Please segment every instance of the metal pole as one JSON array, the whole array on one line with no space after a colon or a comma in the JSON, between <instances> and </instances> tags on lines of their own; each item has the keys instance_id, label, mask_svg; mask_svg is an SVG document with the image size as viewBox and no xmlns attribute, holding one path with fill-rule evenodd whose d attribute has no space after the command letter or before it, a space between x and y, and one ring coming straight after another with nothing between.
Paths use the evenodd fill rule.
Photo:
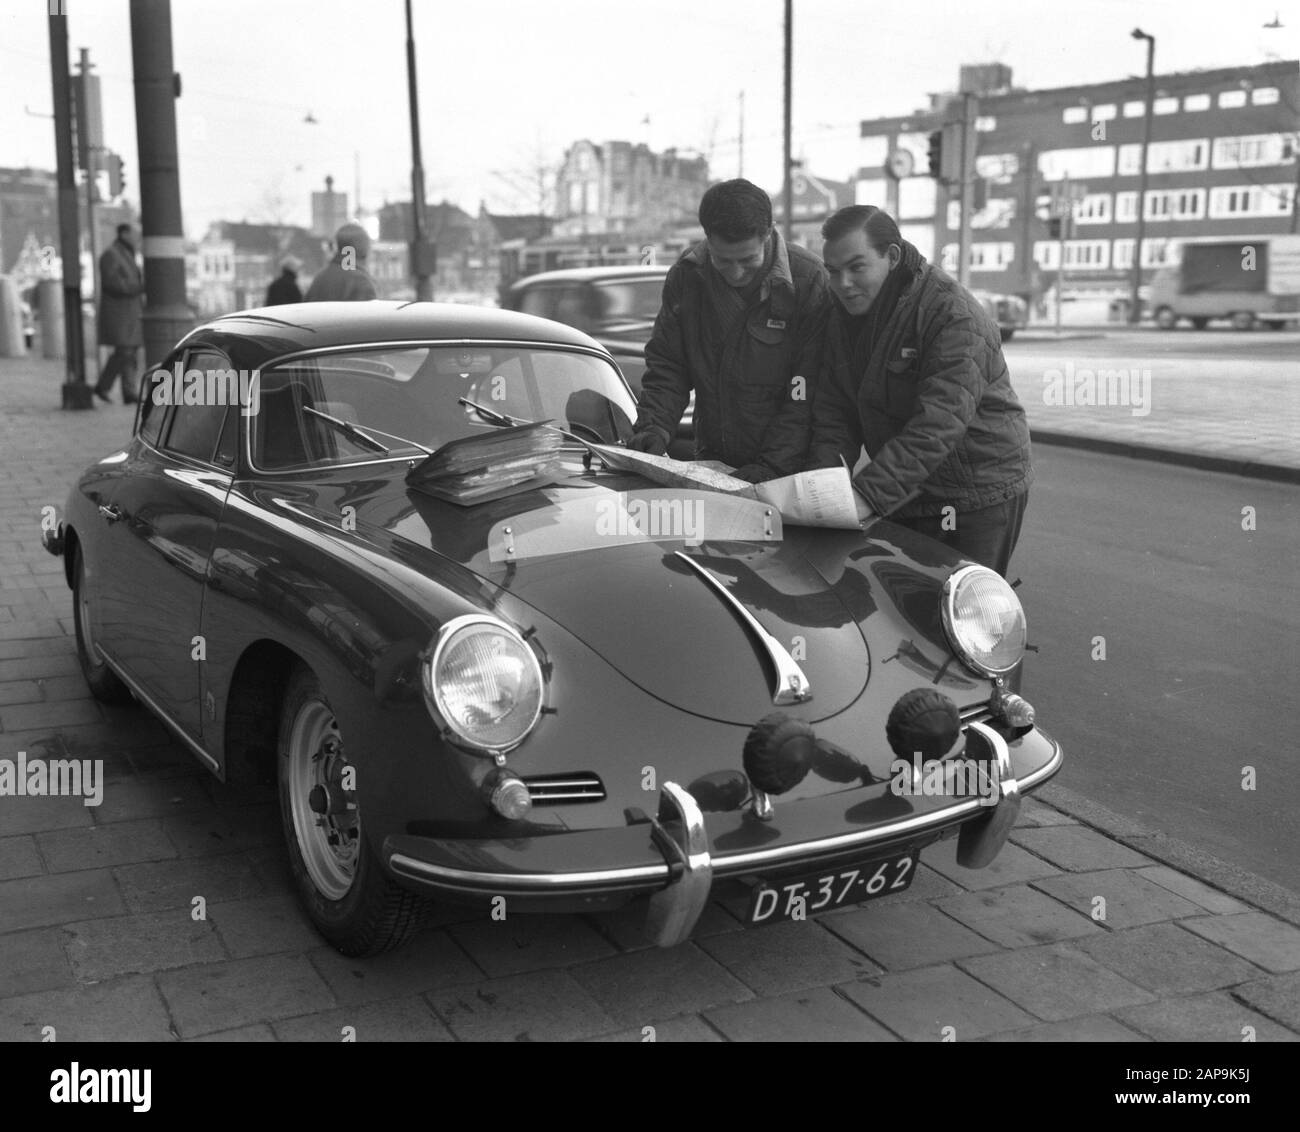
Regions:
<instances>
[{"instance_id":1,"label":"metal pole","mask_svg":"<svg viewBox=\"0 0 1300 1132\"><path fill-rule=\"evenodd\" d=\"M52 4L48 19L55 130L64 323L66 370L62 393L62 408L67 409L88 409L93 407L92 391L86 383L80 278L80 241L78 229L78 205L72 132L72 115L66 14L56 14Z\"/></svg>"},{"instance_id":2,"label":"metal pole","mask_svg":"<svg viewBox=\"0 0 1300 1132\"><path fill-rule=\"evenodd\" d=\"M958 282L965 287L970 285L971 218L973 207L973 188L975 161L975 131L974 127L978 104L976 96L964 92L961 143L960 220L958 255Z\"/></svg>"},{"instance_id":3,"label":"metal pole","mask_svg":"<svg viewBox=\"0 0 1300 1132\"><path fill-rule=\"evenodd\" d=\"M1137 204L1137 227L1133 256L1129 321L1133 326L1140 323L1141 256L1145 227L1145 196L1148 180L1147 164L1152 125L1154 93L1154 59L1155 37L1135 29L1132 35L1147 40L1147 66L1143 140L1140 158L1140 177Z\"/></svg>"},{"instance_id":4,"label":"metal pole","mask_svg":"<svg viewBox=\"0 0 1300 1132\"><path fill-rule=\"evenodd\" d=\"M142 246L146 303L142 318L145 366L158 365L194 323L186 299L184 244L179 179L175 103L180 91L180 79L173 66L170 0L130 0L130 14L141 209Z\"/></svg>"},{"instance_id":5,"label":"metal pole","mask_svg":"<svg viewBox=\"0 0 1300 1132\"><path fill-rule=\"evenodd\" d=\"M406 47L408 78L408 97L412 147L412 267L416 282L416 298L424 302L433 298L432 280L424 260L425 204L425 190L421 151L415 52L411 0L406 0L405 7L407 36Z\"/></svg>"},{"instance_id":6,"label":"metal pole","mask_svg":"<svg viewBox=\"0 0 1300 1132\"><path fill-rule=\"evenodd\" d=\"M785 0L784 53L784 153L783 200L784 204L783 235L787 244L791 243L793 208L792 162L792 0Z\"/></svg>"},{"instance_id":7,"label":"metal pole","mask_svg":"<svg viewBox=\"0 0 1300 1132\"><path fill-rule=\"evenodd\" d=\"M1036 147L1033 142L1026 142L1021 149L1022 172L1023 176L1021 238L1023 253L1021 273L1023 293L1028 296L1028 313L1032 313L1034 306L1034 268L1032 226L1035 220Z\"/></svg>"},{"instance_id":8,"label":"metal pole","mask_svg":"<svg viewBox=\"0 0 1300 1132\"><path fill-rule=\"evenodd\" d=\"M1056 334L1060 336L1062 325L1062 314L1064 294L1065 264L1065 242L1067 230L1067 215L1065 210L1073 207L1070 203L1070 185L1068 172L1063 178L1060 199L1056 209L1058 222L1058 259L1055 325Z\"/></svg>"},{"instance_id":9,"label":"metal pole","mask_svg":"<svg viewBox=\"0 0 1300 1132\"><path fill-rule=\"evenodd\" d=\"M743 178L744 174L744 157L745 135L744 114L745 94L743 90L739 94L739 162L738 177Z\"/></svg>"},{"instance_id":10,"label":"metal pole","mask_svg":"<svg viewBox=\"0 0 1300 1132\"><path fill-rule=\"evenodd\" d=\"M99 297L99 287L95 275L95 271L98 260L96 215L95 206L98 201L98 186L97 177L100 149L91 143L87 147L90 167L87 171L87 202L88 244L91 268L89 296L93 301ZM80 48L79 70L85 83L88 80L91 68L88 49ZM98 371L98 351L96 357Z\"/></svg>"}]
</instances>

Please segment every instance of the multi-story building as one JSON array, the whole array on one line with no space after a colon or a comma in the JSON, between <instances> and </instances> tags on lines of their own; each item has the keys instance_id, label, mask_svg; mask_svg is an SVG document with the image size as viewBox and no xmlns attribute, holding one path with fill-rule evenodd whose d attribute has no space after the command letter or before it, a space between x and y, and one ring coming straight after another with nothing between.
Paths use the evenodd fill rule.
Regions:
<instances>
[{"instance_id":1,"label":"multi-story building","mask_svg":"<svg viewBox=\"0 0 1300 1132\"><path fill-rule=\"evenodd\" d=\"M792 204L791 242L820 254L823 243L820 232L822 223L839 208L854 203L854 187L852 183L835 181L798 169L791 176ZM772 200L774 223L779 228L784 224L784 186L769 193Z\"/></svg>"},{"instance_id":2,"label":"multi-story building","mask_svg":"<svg viewBox=\"0 0 1300 1132\"><path fill-rule=\"evenodd\" d=\"M1140 273L1145 284L1159 267L1175 260L1182 242L1226 238L1246 241L1296 230L1297 132L1300 128L1300 62L1291 60L1246 67L1156 75L1144 201L1138 202L1147 86L1143 77L1035 91L1012 89L1007 67L963 68L963 87L979 97L975 119L977 195L983 206L971 216L970 280L973 287L1040 298L1055 288L1064 253L1062 292L1075 318L1122 317L1130 292L1139 206L1145 211ZM856 201L884 206L897 216L903 236L955 273L960 206L958 187L945 188L927 174L929 133L960 117L960 97L936 97L930 109L910 115L864 121ZM1054 192L1075 197L1072 229L1063 241L1049 238L1047 216ZM884 169L893 156L896 171L911 172L895 181Z\"/></svg>"},{"instance_id":3,"label":"multi-story building","mask_svg":"<svg viewBox=\"0 0 1300 1132\"><path fill-rule=\"evenodd\" d=\"M609 234L628 235L631 239L655 237L695 215L699 200L709 183L708 162L702 157L687 158L671 148L657 155L646 146L625 141L607 141L601 146L582 139L567 150L556 180L555 236L567 238Z\"/></svg>"}]
</instances>

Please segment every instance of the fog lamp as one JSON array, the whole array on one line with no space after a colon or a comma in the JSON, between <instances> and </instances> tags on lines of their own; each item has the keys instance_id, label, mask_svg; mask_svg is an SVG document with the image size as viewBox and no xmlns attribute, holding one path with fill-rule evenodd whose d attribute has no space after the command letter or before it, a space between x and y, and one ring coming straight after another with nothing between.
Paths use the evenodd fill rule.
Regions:
<instances>
[{"instance_id":1,"label":"fog lamp","mask_svg":"<svg viewBox=\"0 0 1300 1132\"><path fill-rule=\"evenodd\" d=\"M526 816L532 808L532 800L526 784L513 772L506 770L498 770L485 781L484 786L488 794L488 802L492 809L501 816L511 820L517 820Z\"/></svg>"},{"instance_id":2,"label":"fog lamp","mask_svg":"<svg viewBox=\"0 0 1300 1132\"><path fill-rule=\"evenodd\" d=\"M780 711L767 715L753 727L746 740L743 752L743 767L755 787L767 794L779 795L799 784L809 771L815 752L815 736L812 728L805 722L789 717Z\"/></svg>"},{"instance_id":3,"label":"fog lamp","mask_svg":"<svg viewBox=\"0 0 1300 1132\"><path fill-rule=\"evenodd\" d=\"M891 748L900 758L910 761L919 755L923 761L943 759L953 753L963 741L960 714L955 704L947 697L932 689L918 688L903 694L892 708L886 724L886 735Z\"/></svg>"}]
</instances>

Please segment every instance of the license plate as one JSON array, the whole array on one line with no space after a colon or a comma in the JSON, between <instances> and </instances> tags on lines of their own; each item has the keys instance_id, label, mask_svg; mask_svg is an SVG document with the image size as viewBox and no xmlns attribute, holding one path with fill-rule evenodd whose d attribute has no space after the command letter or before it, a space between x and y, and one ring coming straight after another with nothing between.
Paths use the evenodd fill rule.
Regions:
<instances>
[{"instance_id":1,"label":"license plate","mask_svg":"<svg viewBox=\"0 0 1300 1132\"><path fill-rule=\"evenodd\" d=\"M782 884L761 884L752 890L746 924L752 926L784 920L801 920L811 914L835 908L847 903L857 903L906 890L912 883L918 854L908 853L893 858L873 860L859 865L806 877Z\"/></svg>"}]
</instances>

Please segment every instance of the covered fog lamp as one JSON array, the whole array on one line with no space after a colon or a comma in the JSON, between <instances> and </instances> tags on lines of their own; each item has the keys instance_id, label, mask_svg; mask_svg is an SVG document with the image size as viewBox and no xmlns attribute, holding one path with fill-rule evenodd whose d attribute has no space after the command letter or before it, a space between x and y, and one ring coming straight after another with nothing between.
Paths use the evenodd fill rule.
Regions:
<instances>
[{"instance_id":1,"label":"covered fog lamp","mask_svg":"<svg viewBox=\"0 0 1300 1132\"><path fill-rule=\"evenodd\" d=\"M891 748L898 757L910 762L919 757L921 761L941 760L955 753L963 742L960 714L955 704L946 696L930 688L918 688L902 695L890 712L886 726L886 735Z\"/></svg>"},{"instance_id":2,"label":"covered fog lamp","mask_svg":"<svg viewBox=\"0 0 1300 1132\"><path fill-rule=\"evenodd\" d=\"M743 751L744 770L755 787L766 794L780 795L799 784L808 773L815 753L815 734L807 723L790 717L781 712L775 712L766 716L753 727L746 739Z\"/></svg>"},{"instance_id":3,"label":"covered fog lamp","mask_svg":"<svg viewBox=\"0 0 1300 1132\"><path fill-rule=\"evenodd\" d=\"M1036 716L1035 710L1029 702L1017 694L1008 693L1002 695L997 702L997 711L1009 726L1016 728L1029 728L1034 725Z\"/></svg>"}]
</instances>

